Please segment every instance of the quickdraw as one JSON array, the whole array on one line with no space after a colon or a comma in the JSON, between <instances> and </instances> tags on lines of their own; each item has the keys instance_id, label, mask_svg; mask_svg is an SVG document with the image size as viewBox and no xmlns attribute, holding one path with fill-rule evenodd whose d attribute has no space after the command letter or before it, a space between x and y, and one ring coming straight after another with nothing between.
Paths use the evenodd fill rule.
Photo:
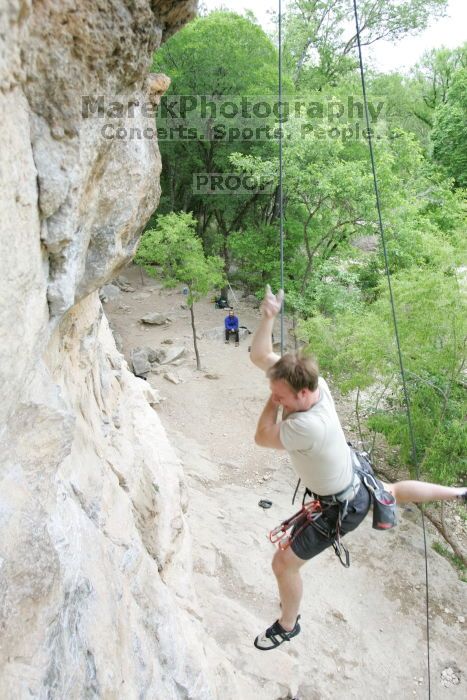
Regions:
<instances>
[{"instance_id":1,"label":"quickdraw","mask_svg":"<svg viewBox=\"0 0 467 700\"><path fill-rule=\"evenodd\" d=\"M350 564L350 557L348 549L340 542L340 517L339 517L336 530L333 534L329 531L329 525L318 522L324 511L322 502L316 498L302 505L301 509L289 518L285 520L274 529L270 531L269 536L271 543L278 545L279 549L286 550L297 536L311 523L322 534L332 540L332 545L336 555L341 563L345 568L349 568ZM286 534L291 528L295 528L293 534Z\"/></svg>"},{"instance_id":2,"label":"quickdraw","mask_svg":"<svg viewBox=\"0 0 467 700\"><path fill-rule=\"evenodd\" d=\"M301 509L289 518L285 520L277 527L270 531L269 538L273 544L277 544L280 549L284 550L288 548L295 537L303 531L308 524L317 520L323 514L323 509L319 500L315 499L303 504ZM287 531L297 525L298 526L293 535L287 534Z\"/></svg>"}]
</instances>

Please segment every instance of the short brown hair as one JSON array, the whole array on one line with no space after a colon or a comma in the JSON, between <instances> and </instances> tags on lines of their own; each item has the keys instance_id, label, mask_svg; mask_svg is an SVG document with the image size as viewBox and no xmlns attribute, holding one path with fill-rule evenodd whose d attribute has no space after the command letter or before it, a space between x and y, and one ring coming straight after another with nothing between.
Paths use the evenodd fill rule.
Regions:
<instances>
[{"instance_id":1,"label":"short brown hair","mask_svg":"<svg viewBox=\"0 0 467 700\"><path fill-rule=\"evenodd\" d=\"M318 381L319 373L317 361L311 355L287 353L280 358L266 373L268 378L273 381L279 380L283 380L287 382L293 390L297 393L301 390L306 388L314 392L318 386Z\"/></svg>"}]
</instances>

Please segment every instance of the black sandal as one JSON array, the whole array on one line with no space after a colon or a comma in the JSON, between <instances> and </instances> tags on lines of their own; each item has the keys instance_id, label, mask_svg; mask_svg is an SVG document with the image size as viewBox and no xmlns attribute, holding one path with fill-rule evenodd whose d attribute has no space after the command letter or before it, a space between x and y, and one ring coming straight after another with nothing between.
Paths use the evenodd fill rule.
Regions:
<instances>
[{"instance_id":1,"label":"black sandal","mask_svg":"<svg viewBox=\"0 0 467 700\"><path fill-rule=\"evenodd\" d=\"M290 631L286 631L280 624L278 620L262 634L257 636L254 642L255 647L261 650L269 650L274 649L281 645L283 642L288 641L300 633L301 629L299 623L300 615L298 615L294 628Z\"/></svg>"}]
</instances>

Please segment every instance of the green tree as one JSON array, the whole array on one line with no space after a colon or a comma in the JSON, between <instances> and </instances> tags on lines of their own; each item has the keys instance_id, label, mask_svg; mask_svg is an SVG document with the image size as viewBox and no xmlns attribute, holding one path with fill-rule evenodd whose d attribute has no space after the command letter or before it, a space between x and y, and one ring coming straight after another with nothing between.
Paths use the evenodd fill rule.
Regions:
<instances>
[{"instance_id":1,"label":"green tree","mask_svg":"<svg viewBox=\"0 0 467 700\"><path fill-rule=\"evenodd\" d=\"M165 284L170 287L182 284L188 288L187 303L190 310L193 339L197 368L201 369L200 358L197 343L194 307L195 302L211 290L220 287L224 281L222 270L223 262L219 257L204 255L201 239L196 234L196 223L191 214L180 212L158 217L155 229L147 230L142 237L135 258L136 263L142 265L150 276L162 276Z\"/></svg>"},{"instance_id":2,"label":"green tree","mask_svg":"<svg viewBox=\"0 0 467 700\"><path fill-rule=\"evenodd\" d=\"M286 125L284 149L285 176L284 187L286 210L285 224L286 286L288 300L292 291L301 315L308 315L315 310L329 308L330 296L323 291L322 283L335 284L334 293L342 298L345 289L354 306L357 300L353 292L355 280L339 269L339 260L355 257L356 253L351 247L354 238L373 235L377 232L374 194L366 141L353 136L336 138L333 132L347 135L348 123L323 120L314 124L292 119ZM389 243L394 251L394 264L399 267L407 266L416 253L423 259L424 252L416 249L409 237L414 231L423 207L434 192L428 178L423 172L423 154L415 138L399 130L396 138L388 137L384 127L378 133L377 161L379 184ZM256 272L260 260L265 261L270 269L275 255L279 257L278 239L255 222L251 222L246 230L237 233L232 242L234 253L241 254L242 267L253 281L263 284ZM260 177L265 173L277 173L277 164L237 154L231 158L236 166ZM249 249L251 265L247 261Z\"/></svg>"},{"instance_id":3,"label":"green tree","mask_svg":"<svg viewBox=\"0 0 467 700\"><path fill-rule=\"evenodd\" d=\"M419 269L415 266L394 276L392 281L398 319L398 327L410 399L412 419L421 474L434 481L454 483L463 479L466 467L467 430L463 421L465 385L464 379L467 333L465 306L459 287L464 281L447 267ZM414 472L397 356L388 292L383 280L378 300L363 310L349 310L332 319L317 315L303 323L302 332L319 359L323 369L330 372L343 391L360 390L376 386L391 386L391 392L386 398L384 406L370 411L370 426L385 435L389 442L400 447L402 461Z\"/></svg>"},{"instance_id":4,"label":"green tree","mask_svg":"<svg viewBox=\"0 0 467 700\"><path fill-rule=\"evenodd\" d=\"M412 74L413 79L411 85L412 98L414 103L413 111L416 116L431 128L433 126L434 112L437 107L446 103L448 99L448 94L457 71L463 68L467 68L467 43L462 46L454 49L443 48L427 51L413 69Z\"/></svg>"},{"instance_id":5,"label":"green tree","mask_svg":"<svg viewBox=\"0 0 467 700\"><path fill-rule=\"evenodd\" d=\"M449 175L453 177L458 187L467 187L467 68L461 68L455 75L448 91L446 101L436 108L434 126L432 134L434 159L444 166Z\"/></svg>"},{"instance_id":6,"label":"green tree","mask_svg":"<svg viewBox=\"0 0 467 700\"><path fill-rule=\"evenodd\" d=\"M273 153L277 146L274 138L267 139L266 132L256 132L258 126L274 128L277 121L277 111L264 118L251 118L251 106L237 115L224 117L220 112L222 105L231 100L230 115L243 100L253 97L273 106L276 101L277 87L277 49L261 28L249 19L230 12L217 11L190 23L166 42L155 55L153 68L170 76L172 83L167 95L167 102L174 95L193 96L199 106L203 95L210 104L205 111L206 119L201 119L199 111L193 110L189 116L188 127L192 128L198 123L202 128L191 138L177 138L159 142L163 160L162 187L166 193L161 204L161 211L192 211L198 223L198 232L202 237L206 250L224 256L226 273L229 262L228 238L230 234L240 229L249 216L260 217L264 205L270 198L257 193L218 192L214 195L193 191L193 173L217 174L233 172L228 158L233 151L245 153ZM247 129L253 125L252 135Z\"/></svg>"},{"instance_id":7,"label":"green tree","mask_svg":"<svg viewBox=\"0 0 467 700\"><path fill-rule=\"evenodd\" d=\"M355 57L351 55L357 45L352 0L294 0L288 5L285 20L285 36L284 49L286 60L293 74L295 84L301 86L307 85L313 89L321 89L327 84L338 81L355 67ZM448 0L359 0L358 6L361 42L363 46L372 44L381 39L396 41L404 36L425 29L431 17L444 14Z\"/></svg>"}]
</instances>

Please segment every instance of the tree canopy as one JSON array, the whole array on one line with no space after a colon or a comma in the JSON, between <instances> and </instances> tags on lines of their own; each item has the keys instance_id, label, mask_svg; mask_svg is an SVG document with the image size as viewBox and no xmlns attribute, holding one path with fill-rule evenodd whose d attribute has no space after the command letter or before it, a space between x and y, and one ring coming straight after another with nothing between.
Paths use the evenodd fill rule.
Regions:
<instances>
[{"instance_id":1,"label":"tree canopy","mask_svg":"<svg viewBox=\"0 0 467 700\"><path fill-rule=\"evenodd\" d=\"M150 276L161 276L167 286L184 285L187 290L186 300L191 314L194 346L198 369L201 369L200 360L197 344L194 311L195 302L212 290L221 286L224 280L222 271L223 261L217 257L204 255L202 243L195 230L196 223L191 213L172 213L158 217L156 228L145 231L140 242L135 259L136 263L142 265Z\"/></svg>"},{"instance_id":2,"label":"tree canopy","mask_svg":"<svg viewBox=\"0 0 467 700\"><path fill-rule=\"evenodd\" d=\"M181 247L195 246L207 265L213 253L222 257L223 270L233 284L242 285L247 292L260 294L265 283L279 286L278 127L283 133L283 196L286 312L292 316L298 342L308 342L341 390L380 397L366 402L367 426L400 448L400 468L414 469L409 445L373 186L355 46L352 0L291 0L284 14L284 106L277 111L277 46L250 17L219 11L200 17L166 42L155 58L154 67L172 78L171 96L188 95L198 100L185 125L198 129L193 138L160 140L164 168L162 213L179 212L174 219L157 214L150 245L170 240L170 230L188 226L191 234ZM368 97L389 268L392 278L422 475L453 483L464 478L466 435L462 417L466 386L465 268L466 108L467 83L466 46L429 51L408 74L386 74L367 68ZM362 44L369 45L382 39L396 40L424 29L431 19L445 13L446 0L362 0L358 2ZM196 191L193 176L200 175L239 175L239 181L253 183L256 187L235 192ZM243 137L253 121L237 110L243 98L265 112L253 124L269 130L268 137ZM201 118L199 109L201 95L213 97L217 112ZM169 278L181 280L173 271L177 255L162 263ZM212 138L222 119L227 131L222 138ZM161 220L165 236L153 235ZM230 117L219 112L230 101ZM222 266L217 258L213 270Z\"/></svg>"}]
</instances>

